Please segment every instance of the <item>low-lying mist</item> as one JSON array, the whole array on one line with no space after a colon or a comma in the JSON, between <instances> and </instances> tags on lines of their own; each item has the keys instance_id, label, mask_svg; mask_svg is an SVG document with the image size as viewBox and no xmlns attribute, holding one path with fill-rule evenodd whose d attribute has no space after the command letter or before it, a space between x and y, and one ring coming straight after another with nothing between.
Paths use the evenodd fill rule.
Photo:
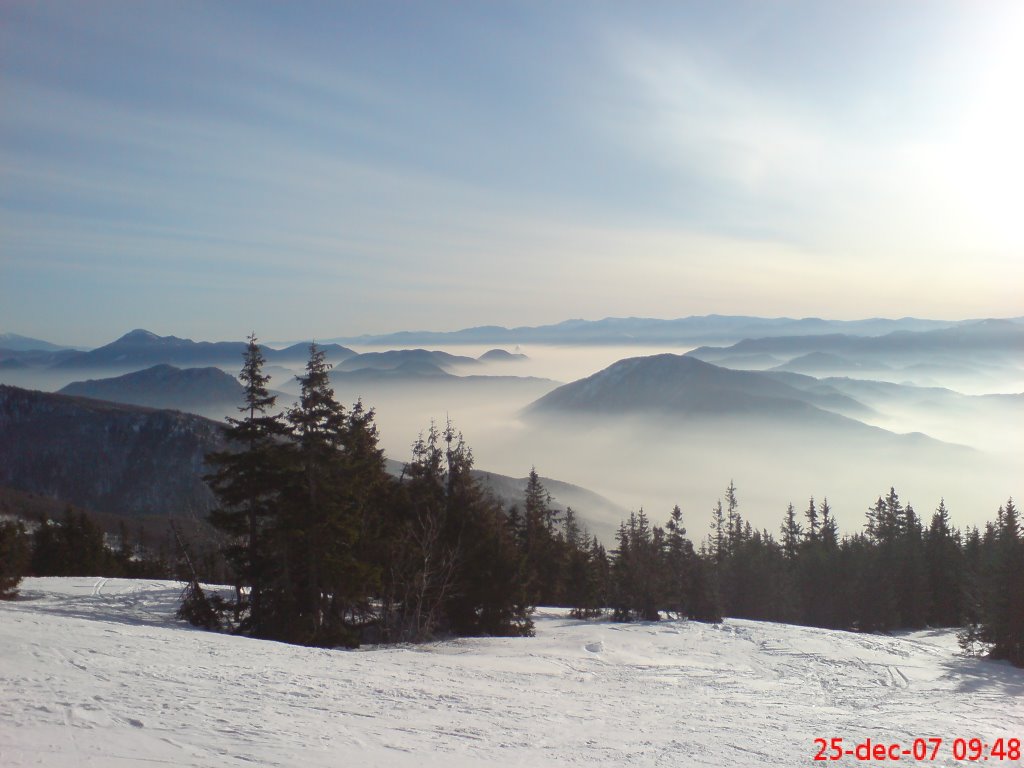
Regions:
<instances>
[{"instance_id":1,"label":"low-lying mist","mask_svg":"<svg viewBox=\"0 0 1024 768\"><path fill-rule=\"evenodd\" d=\"M435 375L335 371L332 381L338 400L347 406L358 398L376 410L382 445L390 459L406 461L414 440L434 422L443 425L449 418L472 448L478 468L515 477L525 476L534 465L540 474L585 487L604 496L623 510L644 508L655 522L662 523L675 503L681 505L691 536L698 541L707 533L711 510L731 479L738 487L742 515L754 526L776 532L789 502L802 511L812 495L819 501L826 495L845 533L862 531L865 509L892 485L926 521L943 496L957 526L983 524L1008 497L1018 492L1024 456L1024 395L966 396L950 389L878 384L854 378L828 378L819 383L825 390L862 403L863 411L841 411L892 433L923 433L931 438L895 435L862 427L853 430L747 418L642 418L614 412L590 414L580 418L526 417L523 409L561 384L588 377L621 359L669 352L680 355L686 348L621 346L524 346L504 349L527 357L453 365ZM0 382L52 392L75 380L110 377L126 371L34 370L0 370ZM278 363L265 367L283 409L298 398L300 367ZM605 511L577 510L605 539L618 523ZM476 359L493 347L459 345L430 348ZM229 415L221 405L193 410L212 419ZM964 389L983 393L991 382L980 376ZM239 368L221 367L235 376ZM357 352L382 351L368 346ZM812 379L802 385L819 387Z\"/></svg>"},{"instance_id":2,"label":"low-lying mist","mask_svg":"<svg viewBox=\"0 0 1024 768\"><path fill-rule=\"evenodd\" d=\"M377 411L383 446L391 458L406 460L412 442L433 420L441 424L449 417L472 447L478 468L513 476L523 476L535 465L541 474L586 487L625 509L644 508L655 521L663 522L674 504L680 503L694 539L702 538L710 521L710 511L731 479L738 486L742 514L754 527L776 531L790 501L801 511L813 495L818 501L827 496L845 533L862 531L867 507L892 486L927 520L943 496L957 526L981 525L1016 490L1024 453L1022 432L1014 429L1023 408L1020 397L969 397L947 390L905 388L870 397L853 385L849 389L873 414L864 421L896 433L925 433L937 440L911 435L897 437L877 430L835 431L739 419L679 420L632 418L613 413L582 419L545 420L523 417L524 408L560 383L584 378L623 358L686 350L626 347L559 347L521 347L528 360L475 366L464 373L547 378L551 381L476 379L335 384L338 397L345 403L360 397ZM487 350L482 347L444 347L444 352L475 357ZM604 532L619 522L593 519L594 527Z\"/></svg>"}]
</instances>

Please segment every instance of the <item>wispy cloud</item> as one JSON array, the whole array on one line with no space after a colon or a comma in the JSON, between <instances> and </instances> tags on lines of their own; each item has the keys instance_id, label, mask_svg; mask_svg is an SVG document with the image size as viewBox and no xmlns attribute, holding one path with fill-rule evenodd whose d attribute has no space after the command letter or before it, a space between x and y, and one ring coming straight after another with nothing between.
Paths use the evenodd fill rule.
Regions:
<instances>
[{"instance_id":1,"label":"wispy cloud","mask_svg":"<svg viewBox=\"0 0 1024 768\"><path fill-rule=\"evenodd\" d=\"M140 6L129 3L93 9L33 4L0 10L6 59L0 77L5 109L0 120L0 325L46 336L23 321L75 294L106 338L126 323L126 307L163 312L170 332L175 300L223 291L194 321L195 327L256 311L234 286L272 292L274 335L283 337L498 323L548 322L574 316L691 314L700 311L852 315L954 312L920 290L920 272L968 290L963 312L976 315L983 295L995 314L1014 304L1003 287L1019 284L1021 259L991 222L992 192L965 205L967 184L1011 187L997 174L973 174L970 155L991 116L1014 116L997 96L976 101L971 120L937 120L962 104L963 82L945 107L932 88L928 109L914 114L914 95L887 90L873 69L852 93L817 99L829 76L809 86L815 62L783 50L804 28L765 43L764 56L793 57L789 80L776 80L731 55L747 28L707 22L704 9L661 7L648 19L611 4L592 17L535 7L516 10L515 25L485 9L411 9L393 19L374 6L350 11L303 7L284 15L274 6ZM112 285L138 299L111 302ZM1009 69L993 56L986 73Z\"/></svg>"}]
</instances>

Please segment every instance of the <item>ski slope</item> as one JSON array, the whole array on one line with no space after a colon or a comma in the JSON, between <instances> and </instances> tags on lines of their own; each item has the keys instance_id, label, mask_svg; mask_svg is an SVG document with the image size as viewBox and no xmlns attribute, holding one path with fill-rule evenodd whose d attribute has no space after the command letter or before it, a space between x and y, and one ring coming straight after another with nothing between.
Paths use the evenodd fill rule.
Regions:
<instances>
[{"instance_id":1,"label":"ski slope","mask_svg":"<svg viewBox=\"0 0 1024 768\"><path fill-rule=\"evenodd\" d=\"M747 621L728 621L719 626L682 622L625 625L568 620L560 611L542 610L536 618L537 638L467 639L424 645L341 651L302 648L196 631L172 619L181 587L173 582L55 578L25 580L20 601L0 604L0 767L67 766L114 768L125 766L533 766L556 765L718 766L792 766L814 764L817 738L841 737L848 749L865 739L910 746L915 738L943 738L935 765L964 765L951 757L953 738L1024 738L1024 670L959 656L954 633L944 630L889 636L862 635ZM849 755L830 765L868 765ZM1024 761L995 761L996 765L1024 765Z\"/></svg>"}]
</instances>

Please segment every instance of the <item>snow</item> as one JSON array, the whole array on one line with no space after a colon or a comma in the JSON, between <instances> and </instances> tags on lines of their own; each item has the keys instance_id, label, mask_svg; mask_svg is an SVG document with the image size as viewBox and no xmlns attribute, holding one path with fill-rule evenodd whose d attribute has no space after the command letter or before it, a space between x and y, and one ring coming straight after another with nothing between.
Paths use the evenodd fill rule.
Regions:
<instances>
[{"instance_id":1,"label":"snow","mask_svg":"<svg viewBox=\"0 0 1024 768\"><path fill-rule=\"evenodd\" d=\"M172 619L182 585L173 582L60 578L25 580L20 601L0 604L0 766L303 766L540 766L544 765L743 766L792 766L812 764L818 738L842 737L848 748L867 738L910 746L914 738L944 738L937 765L950 765L953 738L1024 738L1024 670L959 656L954 633L945 629L881 637L746 621L728 621L719 626L679 621L627 625L569 620L561 611L543 610L536 616L537 638L463 639L418 646L368 648L357 651L309 649L197 631Z\"/></svg>"}]
</instances>

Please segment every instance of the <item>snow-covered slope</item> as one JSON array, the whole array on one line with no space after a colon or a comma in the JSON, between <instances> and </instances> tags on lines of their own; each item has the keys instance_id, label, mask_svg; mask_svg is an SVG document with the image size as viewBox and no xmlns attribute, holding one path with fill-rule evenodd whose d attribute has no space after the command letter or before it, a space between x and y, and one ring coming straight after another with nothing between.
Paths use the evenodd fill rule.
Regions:
<instances>
[{"instance_id":1,"label":"snow-covered slope","mask_svg":"<svg viewBox=\"0 0 1024 768\"><path fill-rule=\"evenodd\" d=\"M175 583L100 579L30 579L23 583L23 600L0 604L0 766L91 766L435 766L504 765L793 766L811 764L820 747L813 740L841 737L849 749L865 739L911 746L914 738L943 738L937 765L952 765L953 738L1024 738L1024 670L958 657L954 634L940 630L885 638L736 620L715 626L684 622L626 625L568 620L556 610L539 613L536 638L459 640L422 646L339 651L300 648L195 631L172 620L180 587ZM864 764L850 756L839 765Z\"/></svg>"}]
</instances>

